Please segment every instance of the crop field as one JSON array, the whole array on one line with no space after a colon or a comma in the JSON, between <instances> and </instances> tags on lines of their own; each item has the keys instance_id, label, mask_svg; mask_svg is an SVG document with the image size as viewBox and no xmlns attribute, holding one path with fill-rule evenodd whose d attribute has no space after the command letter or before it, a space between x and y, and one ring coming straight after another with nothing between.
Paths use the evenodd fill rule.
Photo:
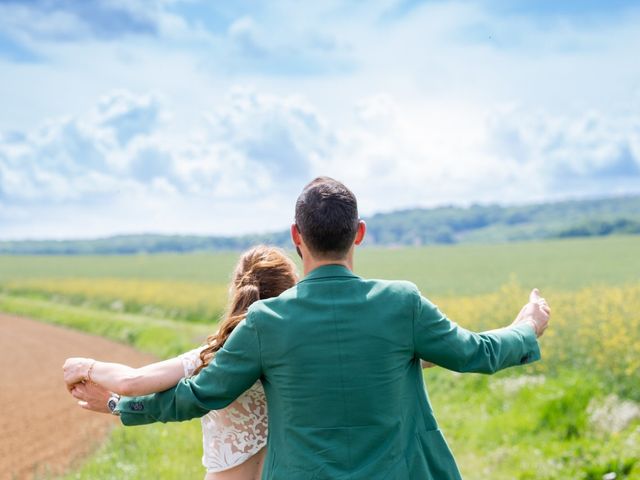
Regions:
<instances>
[{"instance_id":1,"label":"crop field","mask_svg":"<svg viewBox=\"0 0 640 480\"><path fill-rule=\"evenodd\" d=\"M587 479L640 479L640 236L511 244L391 249L363 249L357 253L356 272L366 277L407 279L415 282L450 318L465 327L478 331L508 325L527 299L530 288L539 287L553 308L552 324L541 340L543 360L525 367L509 369L492 376L455 374L436 367L424 371L425 382L437 417L466 479L526 480ZM228 281L237 253L203 254L84 257L0 257L0 311L15 313L95 333L136 346L140 350L167 357L193 347L215 328L215 323L224 310ZM108 442L67 477L71 479L149 478L200 478L205 474L200 464L201 446L199 421L178 424L114 429Z\"/></svg>"}]
</instances>

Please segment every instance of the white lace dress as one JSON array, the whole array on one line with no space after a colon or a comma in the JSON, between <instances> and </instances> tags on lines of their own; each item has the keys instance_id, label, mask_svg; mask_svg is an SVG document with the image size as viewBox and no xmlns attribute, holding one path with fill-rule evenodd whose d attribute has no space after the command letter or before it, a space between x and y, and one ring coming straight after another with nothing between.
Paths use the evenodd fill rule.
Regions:
<instances>
[{"instance_id":1,"label":"white lace dress","mask_svg":"<svg viewBox=\"0 0 640 480\"><path fill-rule=\"evenodd\" d=\"M201 419L203 435L203 453L202 462L208 472L219 472L230 469L246 461L264 447L267 441L267 411L265 394L261 382L258 381L232 403L224 409L211 411ZM185 377L189 377L201 363L199 356L202 346L179 356L184 368Z\"/></svg>"}]
</instances>

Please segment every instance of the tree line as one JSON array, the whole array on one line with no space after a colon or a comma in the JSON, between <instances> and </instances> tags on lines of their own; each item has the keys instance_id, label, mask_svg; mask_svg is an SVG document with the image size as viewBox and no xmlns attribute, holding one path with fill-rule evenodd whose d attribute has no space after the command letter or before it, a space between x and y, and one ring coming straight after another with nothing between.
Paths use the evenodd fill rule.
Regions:
<instances>
[{"instance_id":1,"label":"tree line","mask_svg":"<svg viewBox=\"0 0 640 480\"><path fill-rule=\"evenodd\" d=\"M366 245L390 246L409 246L437 244L476 243L492 243L574 237L600 236L618 234L640 234L640 195L609 198L567 201L519 206L473 205L467 207L445 206L434 208L417 208L377 214L365 219L368 227ZM241 250L257 243L267 243L289 248L290 244L288 229L271 233L236 236L162 235L154 234L122 235L96 239L78 240L34 240L0 241L0 254L43 254L66 255L92 254L183 253L201 251Z\"/></svg>"}]
</instances>

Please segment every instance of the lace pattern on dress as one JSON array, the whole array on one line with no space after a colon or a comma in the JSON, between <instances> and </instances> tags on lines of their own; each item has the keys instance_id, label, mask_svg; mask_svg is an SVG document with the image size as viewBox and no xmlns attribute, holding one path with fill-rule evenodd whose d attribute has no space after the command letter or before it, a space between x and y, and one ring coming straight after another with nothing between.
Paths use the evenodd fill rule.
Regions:
<instances>
[{"instance_id":1,"label":"lace pattern on dress","mask_svg":"<svg viewBox=\"0 0 640 480\"><path fill-rule=\"evenodd\" d=\"M258 381L228 406L224 409L211 411L201 419L203 435L203 464L208 472L218 472L230 469L244 462L263 448L267 441L267 411L266 400L262 383ZM183 365L185 377L191 376L197 367L201 365L200 354L202 346L179 356Z\"/></svg>"}]
</instances>

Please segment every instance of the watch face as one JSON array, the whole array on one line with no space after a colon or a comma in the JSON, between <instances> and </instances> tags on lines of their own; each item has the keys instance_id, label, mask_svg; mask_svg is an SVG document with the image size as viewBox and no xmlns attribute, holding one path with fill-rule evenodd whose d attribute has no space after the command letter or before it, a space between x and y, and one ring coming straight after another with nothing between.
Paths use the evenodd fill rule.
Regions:
<instances>
[{"instance_id":1,"label":"watch face","mask_svg":"<svg viewBox=\"0 0 640 480\"><path fill-rule=\"evenodd\" d=\"M113 413L118 404L118 403L117 399L114 398L110 398L108 401L107 406L108 404L109 411Z\"/></svg>"}]
</instances>

